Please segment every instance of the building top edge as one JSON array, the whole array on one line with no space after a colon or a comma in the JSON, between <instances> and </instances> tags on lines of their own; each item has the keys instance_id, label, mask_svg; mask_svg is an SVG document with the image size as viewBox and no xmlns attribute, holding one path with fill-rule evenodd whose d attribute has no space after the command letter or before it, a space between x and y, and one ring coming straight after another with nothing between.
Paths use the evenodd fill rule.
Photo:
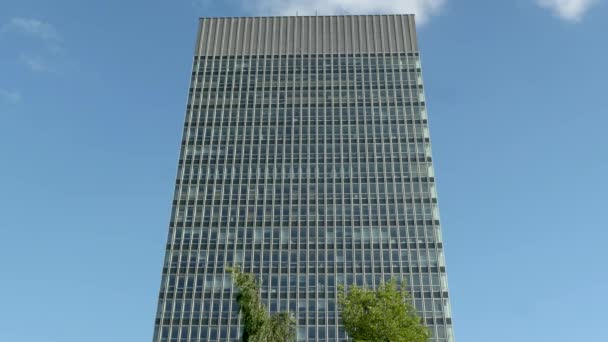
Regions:
<instances>
[{"instance_id":1,"label":"building top edge","mask_svg":"<svg viewBox=\"0 0 608 342\"><path fill-rule=\"evenodd\" d=\"M388 14L360 14L338 15L287 15L283 16L279 15L263 16L228 16L206 17L199 17L199 20L220 19L245 19L268 18L297 18L301 17L305 18L316 17L375 17L398 16L410 16L415 17L415 14L411 13L394 13Z\"/></svg>"}]
</instances>

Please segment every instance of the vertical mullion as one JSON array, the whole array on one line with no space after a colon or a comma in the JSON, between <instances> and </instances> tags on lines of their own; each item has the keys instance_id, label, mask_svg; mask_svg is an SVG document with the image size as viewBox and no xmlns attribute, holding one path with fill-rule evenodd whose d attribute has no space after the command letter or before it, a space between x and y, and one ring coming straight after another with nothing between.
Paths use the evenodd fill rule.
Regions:
<instances>
[{"instance_id":1,"label":"vertical mullion","mask_svg":"<svg viewBox=\"0 0 608 342\"><path fill-rule=\"evenodd\" d=\"M222 129L221 116L218 121L218 111L217 109L220 96L220 91L219 87L221 79L221 55L217 54L218 48L218 43L221 43L221 39L219 36L224 32L219 27L223 20L218 20L213 50L214 70L216 65L218 66L217 79L218 86L213 103L213 114L214 132L218 133L217 143L211 142L210 155L210 160L216 158L214 170L215 175L218 175L219 161L219 153L221 146L222 134ZM216 237L215 246L211 250L211 239L209 239L210 255L213 250L213 266L217 265L218 256L219 230L219 226L221 222L221 217L223 197L223 184L219 193L219 199L215 198L218 193L217 189L214 191L214 214L217 209L218 227L214 229L215 222L212 219L210 223L210 237L215 229ZM212 297L210 301L211 305L211 310L209 320L210 324L210 328L208 332L210 334L212 329L217 330L217 326L213 326L213 319L214 315L219 315L219 312L213 311L214 303L218 300ZM207 269L206 275L211 275L210 285L212 294L215 290L216 283L215 267L211 270ZM219 177L215 176L213 181L217 188L219 181ZM215 200L219 200L219 205L215 205ZM212 158L214 151L217 151L216 156ZM219 120L219 126L216 124Z\"/></svg>"},{"instance_id":2,"label":"vertical mullion","mask_svg":"<svg viewBox=\"0 0 608 342\"><path fill-rule=\"evenodd\" d=\"M197 174L197 178L195 182L197 191L194 203L195 207L193 222L196 222L196 216L201 215L201 225L204 211L204 193L200 190L201 181L201 177L203 170L202 160L204 160L200 154L198 164L197 166L199 170ZM201 124L201 108L199 105L198 110L198 114L195 121L191 119L191 123L194 122L197 129L197 139L195 140L194 149L196 151L196 146L200 146L201 155L202 153L202 146L204 142L204 133L206 131L206 127ZM193 275L194 278L193 285L194 294L198 284L198 269L201 247L200 240L202 236L202 227L193 227L191 237L194 243L194 231L197 230L199 234L199 242L196 251L195 261L196 259L195 271ZM201 62L199 57L198 61L197 76L195 83L193 85L195 92L198 87L198 74L200 71ZM192 311L195 312L196 296L192 295ZM197 99L202 94L204 86L204 75L203 77L203 81L200 85L201 92L197 96ZM205 59L203 66L203 76L205 71L204 66L208 60ZM198 142L198 136L203 136L202 140ZM198 311L202 313L202 306ZM194 259L191 254L189 259ZM198 156L195 151L194 156ZM198 339L198 336L193 337ZM202 200L198 198L203 197ZM198 204L200 200L201 205ZM188 334L191 336L192 332ZM201 211L199 215L199 210Z\"/></svg>"},{"instance_id":3,"label":"vertical mullion","mask_svg":"<svg viewBox=\"0 0 608 342\"><path fill-rule=\"evenodd\" d=\"M384 76L379 84L379 89L384 88L384 92L386 99L384 107L380 108L382 115L381 114L383 149L383 169L384 187L385 193L384 200L386 204L387 225L386 229L387 235L385 240L388 244L388 248L389 256L388 260L383 257L383 268L385 271L388 266L390 276L394 277L393 273L392 258L393 247L391 241L391 230L392 226L391 221L392 217L396 220L397 211L395 207L395 203L391 203L391 198L389 188L393 186L392 169L392 161L391 154L392 148L390 113L391 104L397 100L393 90L389 90L388 80L392 73L389 76L387 65L391 60L391 54L389 49L385 48L384 52L381 57L383 66L382 71ZM394 209L394 217L391 216L391 208ZM388 171L389 167L391 170L389 182ZM391 161L390 163L386 161Z\"/></svg>"}]
</instances>

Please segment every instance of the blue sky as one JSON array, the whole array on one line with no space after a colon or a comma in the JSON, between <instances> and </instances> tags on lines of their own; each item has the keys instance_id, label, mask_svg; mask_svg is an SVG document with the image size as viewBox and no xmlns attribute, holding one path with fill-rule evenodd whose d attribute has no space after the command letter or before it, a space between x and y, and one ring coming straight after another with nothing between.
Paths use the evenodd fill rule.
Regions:
<instances>
[{"instance_id":1,"label":"blue sky","mask_svg":"<svg viewBox=\"0 0 608 342\"><path fill-rule=\"evenodd\" d=\"M377 12L416 12L420 21L419 33L438 182L456 337L459 342L568 341L600 341L606 320L608 270L608 221L605 214L608 166L608 98L606 94L608 6L605 0L529 0L491 1L455 0L377 1L362 0L218 1L175 0L151 1L2 0L0 7L0 210L2 218L0 341L147 341L151 339L197 20L199 16L234 16L270 13L306 14L319 8L319 14Z\"/></svg>"}]
</instances>

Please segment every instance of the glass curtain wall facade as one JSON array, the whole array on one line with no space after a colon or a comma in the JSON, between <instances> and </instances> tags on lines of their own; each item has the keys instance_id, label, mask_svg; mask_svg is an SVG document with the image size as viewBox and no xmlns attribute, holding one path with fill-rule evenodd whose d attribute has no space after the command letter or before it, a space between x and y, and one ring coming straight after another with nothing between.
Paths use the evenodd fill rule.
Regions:
<instances>
[{"instance_id":1,"label":"glass curtain wall facade","mask_svg":"<svg viewBox=\"0 0 608 342\"><path fill-rule=\"evenodd\" d=\"M270 311L290 311L297 320L298 341L344 341L346 336L340 324L336 301L338 284L376 285L392 278L404 279L420 314L433 333L432 342L453 342L451 317L423 84L412 15L370 16L219 18L201 18L193 67L154 334L154 342L201 341L234 341L240 336L241 328L235 292L226 268L236 264L260 278L263 299Z\"/></svg>"}]
</instances>

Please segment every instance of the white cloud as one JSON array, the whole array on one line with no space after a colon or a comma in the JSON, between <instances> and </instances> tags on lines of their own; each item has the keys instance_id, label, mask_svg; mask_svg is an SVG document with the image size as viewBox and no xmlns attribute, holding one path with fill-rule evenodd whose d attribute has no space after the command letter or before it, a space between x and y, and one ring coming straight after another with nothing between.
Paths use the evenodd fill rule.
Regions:
<instances>
[{"instance_id":1,"label":"white cloud","mask_svg":"<svg viewBox=\"0 0 608 342\"><path fill-rule=\"evenodd\" d=\"M25 43L31 46L29 50L35 51L33 54L21 52L18 56L19 62L28 67L31 71L38 72L48 72L57 70L54 65L61 60L65 52L62 38L56 28L50 24L34 18L14 17L4 24L0 29L0 33L9 33L13 35L29 36L42 41L42 44L34 42Z\"/></svg>"},{"instance_id":2,"label":"white cloud","mask_svg":"<svg viewBox=\"0 0 608 342\"><path fill-rule=\"evenodd\" d=\"M0 89L0 100L10 103L19 103L21 100L21 95L19 91L13 90Z\"/></svg>"},{"instance_id":3,"label":"white cloud","mask_svg":"<svg viewBox=\"0 0 608 342\"><path fill-rule=\"evenodd\" d=\"M26 65L33 71L38 72L42 72L51 71L51 70L48 65L41 57L37 56L32 56L24 54L20 54L20 61Z\"/></svg>"},{"instance_id":4,"label":"white cloud","mask_svg":"<svg viewBox=\"0 0 608 342\"><path fill-rule=\"evenodd\" d=\"M436 14L440 11L447 0L260 0L256 1L242 0L243 4L257 14L264 15L270 14L275 15L306 15L365 14L371 13L392 14L415 14L418 23L426 23L431 16Z\"/></svg>"},{"instance_id":5,"label":"white cloud","mask_svg":"<svg viewBox=\"0 0 608 342\"><path fill-rule=\"evenodd\" d=\"M538 5L544 8L551 10L555 14L564 19L570 21L580 21L584 15L598 0L537 0Z\"/></svg>"},{"instance_id":6,"label":"white cloud","mask_svg":"<svg viewBox=\"0 0 608 342\"><path fill-rule=\"evenodd\" d=\"M53 25L46 23L36 19L30 18L14 17L5 25L4 30L12 30L17 31L34 36L46 41L56 41L60 39L60 37L57 31Z\"/></svg>"}]
</instances>

